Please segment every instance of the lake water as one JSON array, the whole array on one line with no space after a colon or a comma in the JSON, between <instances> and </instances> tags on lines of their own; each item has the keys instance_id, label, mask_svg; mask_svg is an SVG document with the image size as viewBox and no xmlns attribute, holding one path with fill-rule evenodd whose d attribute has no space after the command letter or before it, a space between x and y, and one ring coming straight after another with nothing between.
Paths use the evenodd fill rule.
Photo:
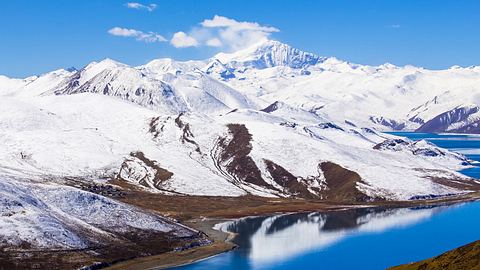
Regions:
<instances>
[{"instance_id":1,"label":"lake water","mask_svg":"<svg viewBox=\"0 0 480 270\"><path fill-rule=\"evenodd\" d=\"M234 241L240 247L231 252L221 254L212 258L179 268L185 270L216 269L229 270L252 269L329 269L333 270L350 269L383 269L387 267L428 258L473 241L480 239L480 202L422 208L387 209L373 208L354 209L321 213L304 213L245 218L222 225L222 229L238 233ZM442 135L410 133L395 133L415 140L426 139L440 146L464 153L471 159L480 161L480 155L476 152L480 147L480 137L461 135ZM463 172L473 177L480 176L478 167Z\"/></svg>"}]
</instances>

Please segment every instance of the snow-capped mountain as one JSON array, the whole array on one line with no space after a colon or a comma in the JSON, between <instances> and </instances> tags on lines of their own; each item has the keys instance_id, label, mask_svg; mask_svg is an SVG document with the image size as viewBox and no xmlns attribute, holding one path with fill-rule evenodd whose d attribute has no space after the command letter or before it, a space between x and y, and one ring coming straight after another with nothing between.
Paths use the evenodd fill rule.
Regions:
<instances>
[{"instance_id":1,"label":"snow-capped mountain","mask_svg":"<svg viewBox=\"0 0 480 270\"><path fill-rule=\"evenodd\" d=\"M395 138L351 122L337 121L320 106L309 110L287 99L269 105L259 96L235 90L232 83L207 74L205 70L214 59L203 62L176 63L170 60L158 60L141 67L130 67L107 59L98 63L93 63L77 71L57 71L38 77L12 81L3 88L1 123L5 149L0 154L4 173L26 178L40 178L44 175L59 177L72 176L78 177L99 176L131 182L154 191L199 195L240 195L248 193L265 196L328 198L337 195L333 190L341 189L349 194L335 199L348 201L381 199L404 200L418 196L455 194L464 191L434 180L438 178L468 179L454 172L466 162L465 158L427 144L419 144L406 141L399 144L405 147L391 148L389 142ZM286 72L297 72L296 68L285 66L257 69L247 61L242 74L268 72L281 69ZM292 63L285 56L296 58L306 54L291 49L287 54L279 53L276 63ZM236 55L237 59L252 59L271 46L262 46L250 57ZM275 50L289 49L284 44ZM334 188L336 181L346 181ZM321 64L334 63L331 58ZM8 88L13 84L18 90ZM232 73L239 73L238 66ZM313 75L298 75L305 78ZM379 147L383 142L387 147Z\"/></svg>"},{"instance_id":2,"label":"snow-capped mountain","mask_svg":"<svg viewBox=\"0 0 480 270\"><path fill-rule=\"evenodd\" d=\"M277 41L270 40L262 41L244 50L233 53L232 54L220 53L212 58L221 62L232 68L239 67L249 67L257 69L263 69L281 66L284 66L296 69L306 68L321 62L325 60L325 58L316 55L312 53L304 52Z\"/></svg>"},{"instance_id":3,"label":"snow-capped mountain","mask_svg":"<svg viewBox=\"0 0 480 270\"><path fill-rule=\"evenodd\" d=\"M399 67L389 64L378 66L364 66L350 63L333 58L326 58L304 53L277 42L269 41L232 54L220 54L213 58L222 63L229 75L225 78L218 68L216 74L211 74L232 87L271 104L277 100L305 110L317 112L339 122L349 121L359 126L372 126L380 130L416 130L423 131L476 133L479 119L475 112L479 105L478 97L480 93L480 67L471 67L465 68L455 67L445 70L429 70L411 66ZM273 58L269 65L259 64L250 64ZM453 117L442 117L442 113Z\"/></svg>"},{"instance_id":4,"label":"snow-capped mountain","mask_svg":"<svg viewBox=\"0 0 480 270\"><path fill-rule=\"evenodd\" d=\"M277 41L266 40L240 51L231 54L221 53L207 60L181 62L170 59L159 59L138 67L132 67L107 59L98 63L94 62L79 70L69 71L61 70L22 80L0 77L0 93L7 95L26 95L71 94L89 92L114 96L169 114L184 112L216 113L240 108L261 109L277 101L288 104L293 107L317 113L337 122L348 122L361 127L374 127L379 130L414 130L430 132L454 132L475 133L479 131L478 102L480 79L480 67L455 67L445 70L429 70L411 66L399 67L389 64L378 66L363 66L342 61L332 57L328 58L304 52Z\"/></svg>"},{"instance_id":5,"label":"snow-capped mountain","mask_svg":"<svg viewBox=\"0 0 480 270\"><path fill-rule=\"evenodd\" d=\"M356 65L333 58L326 58L303 52L276 41L266 41L232 54L219 54L204 61L179 62L169 59L159 59L142 66L132 67L109 59L92 63L81 69L60 70L23 79L0 78L0 192L10 199L0 202L0 231L9 231L7 242L54 247L61 245L81 247L88 238L69 225L81 226L100 233L113 221L132 230L146 229L131 220L158 220L159 224L169 223L162 218L76 188L69 179L102 185L106 182L121 181L132 184L146 191L182 195L239 196L249 194L272 197L293 197L325 200L347 203L380 200L415 200L462 194L480 189L479 183L455 171L469 164L465 157L434 146L424 141L416 142L381 133L375 129L476 132L478 117L477 97L480 74L478 67L431 71L414 67L396 67L388 64L376 67ZM94 201L101 208L132 212L131 216L101 221L81 220L82 211L101 215L94 210L74 205L85 200ZM46 232L30 229L28 234L17 233L11 223L29 227L37 216L52 226L63 229L65 238L38 241L37 236ZM171 223L160 228L167 230L178 225Z\"/></svg>"},{"instance_id":6,"label":"snow-capped mountain","mask_svg":"<svg viewBox=\"0 0 480 270\"><path fill-rule=\"evenodd\" d=\"M61 84L54 93L59 95L89 92L118 97L165 113L178 113L186 111L200 111L209 113L228 109L232 107L239 108L248 107L250 101L242 94L217 81L213 80L195 68L177 66L177 67L156 61L139 68L133 68L107 59L97 63L92 63L67 77Z\"/></svg>"}]
</instances>

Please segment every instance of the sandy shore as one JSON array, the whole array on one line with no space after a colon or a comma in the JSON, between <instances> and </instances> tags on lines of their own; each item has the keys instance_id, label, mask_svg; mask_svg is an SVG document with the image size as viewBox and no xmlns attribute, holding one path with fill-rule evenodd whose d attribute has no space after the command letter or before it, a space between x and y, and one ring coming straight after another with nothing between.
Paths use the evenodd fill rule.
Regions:
<instances>
[{"instance_id":1,"label":"sandy shore","mask_svg":"<svg viewBox=\"0 0 480 270\"><path fill-rule=\"evenodd\" d=\"M213 225L226 221L226 219L200 219L198 220L192 220L184 224L188 226L204 232L213 240L213 244L207 246L197 247L183 251L163 253L158 255L138 258L115 264L112 266L105 268L111 270L133 270L156 269L165 269L178 266L190 264L200 260L208 258L234 249L236 246L230 241L233 235L222 231L214 230Z\"/></svg>"}]
</instances>

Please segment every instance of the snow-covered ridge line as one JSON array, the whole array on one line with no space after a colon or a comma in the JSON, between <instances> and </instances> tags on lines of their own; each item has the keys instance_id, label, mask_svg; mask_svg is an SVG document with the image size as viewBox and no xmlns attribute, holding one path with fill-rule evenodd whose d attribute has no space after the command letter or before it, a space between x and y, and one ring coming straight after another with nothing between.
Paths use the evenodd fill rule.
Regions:
<instances>
[{"instance_id":1,"label":"snow-covered ridge line","mask_svg":"<svg viewBox=\"0 0 480 270\"><path fill-rule=\"evenodd\" d=\"M60 70L24 79L10 79L4 76L0 77L0 96L31 96L91 92L118 97L169 114L191 111L206 113L219 113L240 108L259 109L279 100L296 108L312 110L337 122L347 121L359 126L372 126L382 130L433 130L437 132L456 132L479 133L480 118L469 111L458 111L464 108L476 107L479 103L480 66L463 67L456 66L443 70L432 70L411 66L400 67L390 64L375 66L354 64L331 57L322 57L293 48L277 41L267 40L240 51L229 54L221 53L203 61L177 61L170 59L158 59L141 66L133 67L108 59L98 62L93 62L79 70ZM455 116L445 118L441 115Z\"/></svg>"}]
</instances>

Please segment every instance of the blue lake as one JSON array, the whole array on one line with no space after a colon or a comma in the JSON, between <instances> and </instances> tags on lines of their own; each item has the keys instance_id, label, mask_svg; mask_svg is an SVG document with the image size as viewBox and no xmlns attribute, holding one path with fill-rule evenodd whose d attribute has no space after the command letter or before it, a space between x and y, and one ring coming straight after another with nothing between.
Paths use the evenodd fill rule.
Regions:
<instances>
[{"instance_id":1,"label":"blue lake","mask_svg":"<svg viewBox=\"0 0 480 270\"><path fill-rule=\"evenodd\" d=\"M233 270L246 269L329 269L335 270L346 269L384 269L388 267L432 257L448 250L480 239L480 202L431 207L391 209L383 208L353 209L338 211L315 213L303 213L246 218L223 224L222 229L237 233L234 241L240 248L178 269L190 270L211 269ZM464 153L472 160L480 161L480 156L474 152L480 148L480 137L461 135L445 135L410 133L395 133L401 136L406 136L414 140L425 139L440 146ZM477 168L463 172L473 177L480 176Z\"/></svg>"}]
</instances>

